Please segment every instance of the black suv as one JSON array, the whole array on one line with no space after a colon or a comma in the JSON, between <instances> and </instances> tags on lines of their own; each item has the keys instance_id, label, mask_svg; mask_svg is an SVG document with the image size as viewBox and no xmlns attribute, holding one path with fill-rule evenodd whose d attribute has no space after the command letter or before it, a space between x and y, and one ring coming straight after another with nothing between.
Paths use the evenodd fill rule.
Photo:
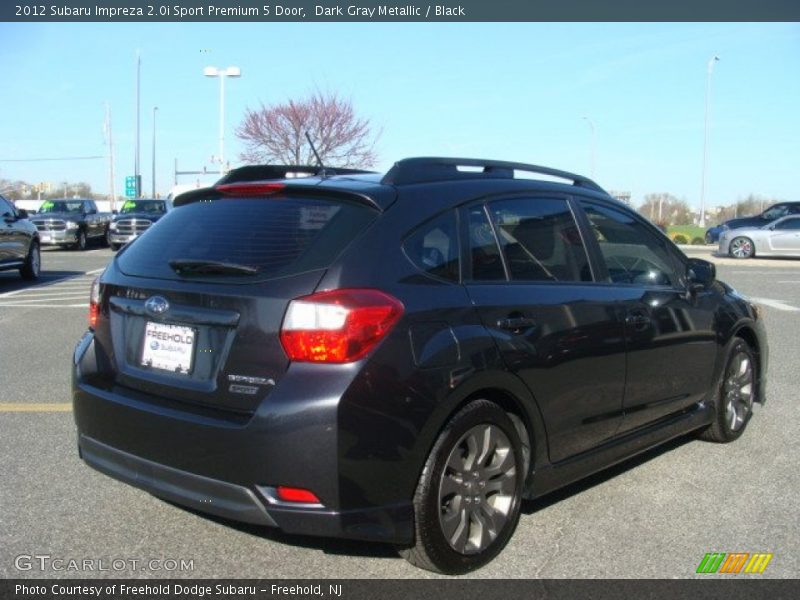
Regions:
<instances>
[{"instance_id":1,"label":"black suv","mask_svg":"<svg viewBox=\"0 0 800 600\"><path fill-rule=\"evenodd\" d=\"M284 178L292 167L249 169L239 181L236 171L216 186L179 196L174 209L118 254L92 288L88 330L74 352L73 390L80 454L90 466L175 503L236 520L277 527L288 532L390 542L417 566L447 573L464 573L485 564L501 551L517 525L522 499L537 497L672 438L695 431L708 440L728 443L743 434L755 401L764 401L768 352L763 324L756 307L716 278L713 264L684 256L660 231L582 176L531 165L469 159L418 158L399 161L385 175L323 172L306 178Z\"/></svg>"},{"instance_id":2,"label":"black suv","mask_svg":"<svg viewBox=\"0 0 800 600\"><path fill-rule=\"evenodd\" d=\"M39 237L36 227L29 221L27 212L23 209L18 209L8 200L0 195L0 239L0 271L18 269L23 279L34 280L39 277L41 263Z\"/></svg>"}]
</instances>

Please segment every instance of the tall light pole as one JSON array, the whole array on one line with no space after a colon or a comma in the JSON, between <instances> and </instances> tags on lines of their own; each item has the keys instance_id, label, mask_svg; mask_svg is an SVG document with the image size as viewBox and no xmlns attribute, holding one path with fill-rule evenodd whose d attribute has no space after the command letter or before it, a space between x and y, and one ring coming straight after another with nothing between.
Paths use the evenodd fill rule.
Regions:
<instances>
[{"instance_id":1,"label":"tall light pole","mask_svg":"<svg viewBox=\"0 0 800 600\"><path fill-rule=\"evenodd\" d=\"M159 107L155 106L153 108L153 115L152 152L152 196L150 197L156 198L156 114Z\"/></svg>"},{"instance_id":2,"label":"tall light pole","mask_svg":"<svg viewBox=\"0 0 800 600\"><path fill-rule=\"evenodd\" d=\"M224 82L226 77L235 77L237 78L241 76L241 71L240 67L230 66L225 69L210 66L205 68L203 72L206 77L219 77L220 83L220 107L219 130L219 152L220 172L224 174L226 172L224 154Z\"/></svg>"},{"instance_id":3,"label":"tall light pole","mask_svg":"<svg viewBox=\"0 0 800 600\"><path fill-rule=\"evenodd\" d=\"M136 83L136 124L135 147L135 197L141 197L141 183L140 160L140 86L141 58L140 51L137 50Z\"/></svg>"},{"instance_id":4,"label":"tall light pole","mask_svg":"<svg viewBox=\"0 0 800 600\"><path fill-rule=\"evenodd\" d=\"M595 180L596 162L596 132L594 124L592 120L587 116L583 116L583 119L589 124L591 135L591 178Z\"/></svg>"},{"instance_id":5,"label":"tall light pole","mask_svg":"<svg viewBox=\"0 0 800 600\"><path fill-rule=\"evenodd\" d=\"M703 155L702 179L701 188L699 227L705 227L705 198L707 171L708 151L709 126L711 85L713 71L715 63L720 60L718 56L714 56L709 59L707 69L705 104L704 136Z\"/></svg>"}]
</instances>

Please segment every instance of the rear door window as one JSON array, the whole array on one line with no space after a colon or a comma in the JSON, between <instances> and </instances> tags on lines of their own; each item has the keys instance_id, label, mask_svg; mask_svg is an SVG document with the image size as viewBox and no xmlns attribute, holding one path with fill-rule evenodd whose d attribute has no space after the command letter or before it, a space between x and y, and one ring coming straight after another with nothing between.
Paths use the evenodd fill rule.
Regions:
<instances>
[{"instance_id":1,"label":"rear door window","mask_svg":"<svg viewBox=\"0 0 800 600\"><path fill-rule=\"evenodd\" d=\"M566 200L553 198L516 198L491 202L488 206L512 281L546 281L561 282L592 281L592 275L583 241L572 213Z\"/></svg>"},{"instance_id":2,"label":"rear door window","mask_svg":"<svg viewBox=\"0 0 800 600\"><path fill-rule=\"evenodd\" d=\"M475 281L491 281L506 280L506 274L493 228L488 218L483 205L473 205L467 209L467 224L468 232L470 280Z\"/></svg>"},{"instance_id":3,"label":"rear door window","mask_svg":"<svg viewBox=\"0 0 800 600\"><path fill-rule=\"evenodd\" d=\"M295 274L329 266L345 247L377 217L378 212L368 207L335 199L302 198L290 196L272 196L268 198L230 198L199 200L169 212L128 247L118 257L119 268L128 275L169 279L235 280L243 283ZM251 273L246 276L208 271L180 275L170 266L170 262L223 263L251 268Z\"/></svg>"}]
</instances>

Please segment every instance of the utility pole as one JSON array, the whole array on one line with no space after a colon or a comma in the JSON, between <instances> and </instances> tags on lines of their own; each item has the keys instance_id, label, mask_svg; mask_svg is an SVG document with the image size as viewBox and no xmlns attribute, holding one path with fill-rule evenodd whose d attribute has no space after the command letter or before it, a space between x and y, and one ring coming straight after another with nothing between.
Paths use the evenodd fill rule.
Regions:
<instances>
[{"instance_id":1,"label":"utility pole","mask_svg":"<svg viewBox=\"0 0 800 600\"><path fill-rule=\"evenodd\" d=\"M705 199L707 172L708 152L709 124L711 86L714 64L720 60L718 56L714 56L708 60L707 70L705 104L704 135L702 176L700 206L700 210L699 227L705 227Z\"/></svg>"},{"instance_id":2,"label":"utility pole","mask_svg":"<svg viewBox=\"0 0 800 600\"><path fill-rule=\"evenodd\" d=\"M111 110L108 101L106 104L106 119L105 124L106 142L109 147L109 169L110 209L113 211L116 207L115 179L114 166L114 152L111 117Z\"/></svg>"},{"instance_id":3,"label":"utility pole","mask_svg":"<svg viewBox=\"0 0 800 600\"><path fill-rule=\"evenodd\" d=\"M158 110L158 106L153 106L153 128L152 151L152 197L155 198L156 196L156 114Z\"/></svg>"}]
</instances>

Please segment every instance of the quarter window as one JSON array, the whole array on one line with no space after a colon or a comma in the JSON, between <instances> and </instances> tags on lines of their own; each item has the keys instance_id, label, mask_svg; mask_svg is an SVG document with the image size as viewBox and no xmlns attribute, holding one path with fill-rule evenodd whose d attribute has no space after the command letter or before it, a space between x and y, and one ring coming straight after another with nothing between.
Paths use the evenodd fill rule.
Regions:
<instances>
[{"instance_id":1,"label":"quarter window","mask_svg":"<svg viewBox=\"0 0 800 600\"><path fill-rule=\"evenodd\" d=\"M576 223L566 200L546 198L519 198L492 202L488 206L503 253L511 280L522 281L592 281L592 276L587 255Z\"/></svg>"},{"instance_id":2,"label":"quarter window","mask_svg":"<svg viewBox=\"0 0 800 600\"><path fill-rule=\"evenodd\" d=\"M664 242L660 239L641 222L632 216L621 211L582 200L581 204L585 211L597 240L611 281L615 283L677 286L678 278L672 265L672 260Z\"/></svg>"},{"instance_id":3,"label":"quarter window","mask_svg":"<svg viewBox=\"0 0 800 600\"><path fill-rule=\"evenodd\" d=\"M433 276L452 281L459 281L459 253L456 221L454 212L449 212L435 218L420 228L407 239L404 245L405 252L417 268Z\"/></svg>"}]
</instances>

